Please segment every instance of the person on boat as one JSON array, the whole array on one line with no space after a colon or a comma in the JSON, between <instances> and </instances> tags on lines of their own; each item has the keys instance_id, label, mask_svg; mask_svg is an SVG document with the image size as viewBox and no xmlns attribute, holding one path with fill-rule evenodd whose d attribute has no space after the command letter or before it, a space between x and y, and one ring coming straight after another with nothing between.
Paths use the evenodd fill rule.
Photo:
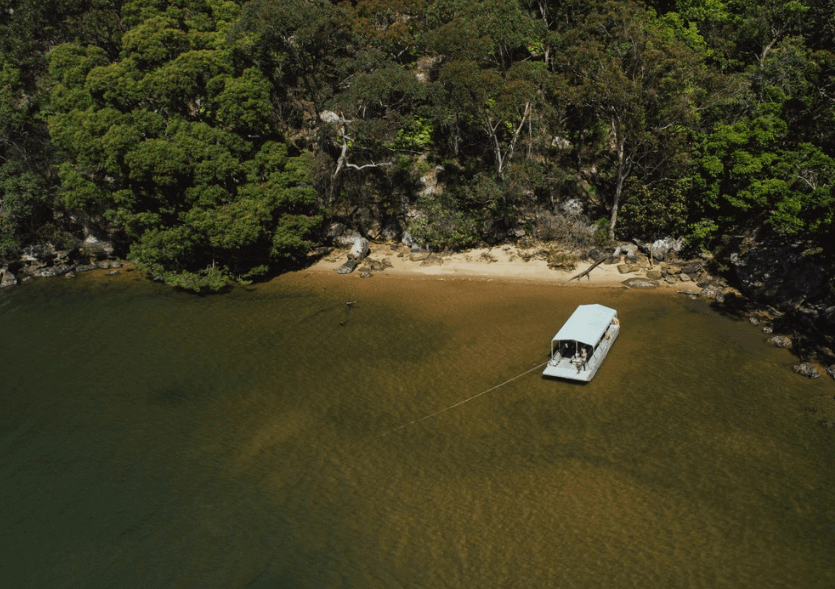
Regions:
<instances>
[{"instance_id":1,"label":"person on boat","mask_svg":"<svg viewBox=\"0 0 835 589\"><path fill-rule=\"evenodd\" d=\"M575 352L571 359L571 363L577 367L578 374L581 370L587 369L587 354L586 350L584 346L578 346L579 350Z\"/></svg>"},{"instance_id":2,"label":"person on boat","mask_svg":"<svg viewBox=\"0 0 835 589\"><path fill-rule=\"evenodd\" d=\"M578 369L578 374L582 368L582 370L587 370L587 352L585 347L582 347L579 358L579 360L577 365Z\"/></svg>"}]
</instances>

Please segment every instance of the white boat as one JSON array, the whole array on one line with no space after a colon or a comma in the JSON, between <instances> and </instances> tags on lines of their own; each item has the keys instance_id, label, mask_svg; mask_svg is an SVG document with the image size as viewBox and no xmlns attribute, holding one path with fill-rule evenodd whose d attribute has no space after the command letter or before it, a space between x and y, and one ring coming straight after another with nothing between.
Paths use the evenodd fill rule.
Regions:
<instances>
[{"instance_id":1,"label":"white boat","mask_svg":"<svg viewBox=\"0 0 835 589\"><path fill-rule=\"evenodd\" d=\"M552 339L550 359L542 373L546 376L588 382L594 377L619 333L620 326L616 310L597 304L580 305Z\"/></svg>"}]
</instances>

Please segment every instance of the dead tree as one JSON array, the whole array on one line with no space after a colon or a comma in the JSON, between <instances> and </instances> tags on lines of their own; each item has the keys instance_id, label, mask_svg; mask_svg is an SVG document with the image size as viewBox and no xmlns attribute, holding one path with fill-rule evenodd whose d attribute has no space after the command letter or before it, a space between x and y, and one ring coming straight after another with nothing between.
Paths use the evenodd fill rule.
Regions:
<instances>
[{"instance_id":1,"label":"dead tree","mask_svg":"<svg viewBox=\"0 0 835 589\"><path fill-rule=\"evenodd\" d=\"M568 280L563 283L564 285L573 280L582 278L583 276L587 276L590 281L590 272L605 261L614 255L614 249L613 252L608 254L604 255L590 267L584 271L572 277Z\"/></svg>"}]
</instances>

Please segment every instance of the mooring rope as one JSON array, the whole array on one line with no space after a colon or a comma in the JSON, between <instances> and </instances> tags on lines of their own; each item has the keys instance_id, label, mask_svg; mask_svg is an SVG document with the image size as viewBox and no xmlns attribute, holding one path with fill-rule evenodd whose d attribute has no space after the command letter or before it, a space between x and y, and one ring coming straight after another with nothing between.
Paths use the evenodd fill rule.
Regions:
<instances>
[{"instance_id":1,"label":"mooring rope","mask_svg":"<svg viewBox=\"0 0 835 589\"><path fill-rule=\"evenodd\" d=\"M543 366L549 362L547 361L530 369L504 382L484 391L431 414L425 416L417 419L381 434L378 437L384 436L414 424L438 415L444 412L459 406L465 403L475 399L515 380Z\"/></svg>"}]
</instances>

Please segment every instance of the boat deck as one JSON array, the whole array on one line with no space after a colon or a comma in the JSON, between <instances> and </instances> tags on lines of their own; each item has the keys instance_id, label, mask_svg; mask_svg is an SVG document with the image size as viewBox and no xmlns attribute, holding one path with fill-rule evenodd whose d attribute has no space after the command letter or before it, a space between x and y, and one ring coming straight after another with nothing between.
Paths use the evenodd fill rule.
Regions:
<instances>
[{"instance_id":1,"label":"boat deck","mask_svg":"<svg viewBox=\"0 0 835 589\"><path fill-rule=\"evenodd\" d=\"M606 336L588 359L585 367L581 367L579 371L577 365L572 362L570 357L557 354L547 364L542 374L546 376L578 381L587 382L594 377L612 345L619 335L620 329L619 324L609 326Z\"/></svg>"},{"instance_id":2,"label":"boat deck","mask_svg":"<svg viewBox=\"0 0 835 589\"><path fill-rule=\"evenodd\" d=\"M577 366L571 362L571 358L565 357L560 357L555 364L553 360L549 361L542 375L581 381L587 381L591 379L595 371L590 362L584 367L579 370Z\"/></svg>"}]
</instances>

